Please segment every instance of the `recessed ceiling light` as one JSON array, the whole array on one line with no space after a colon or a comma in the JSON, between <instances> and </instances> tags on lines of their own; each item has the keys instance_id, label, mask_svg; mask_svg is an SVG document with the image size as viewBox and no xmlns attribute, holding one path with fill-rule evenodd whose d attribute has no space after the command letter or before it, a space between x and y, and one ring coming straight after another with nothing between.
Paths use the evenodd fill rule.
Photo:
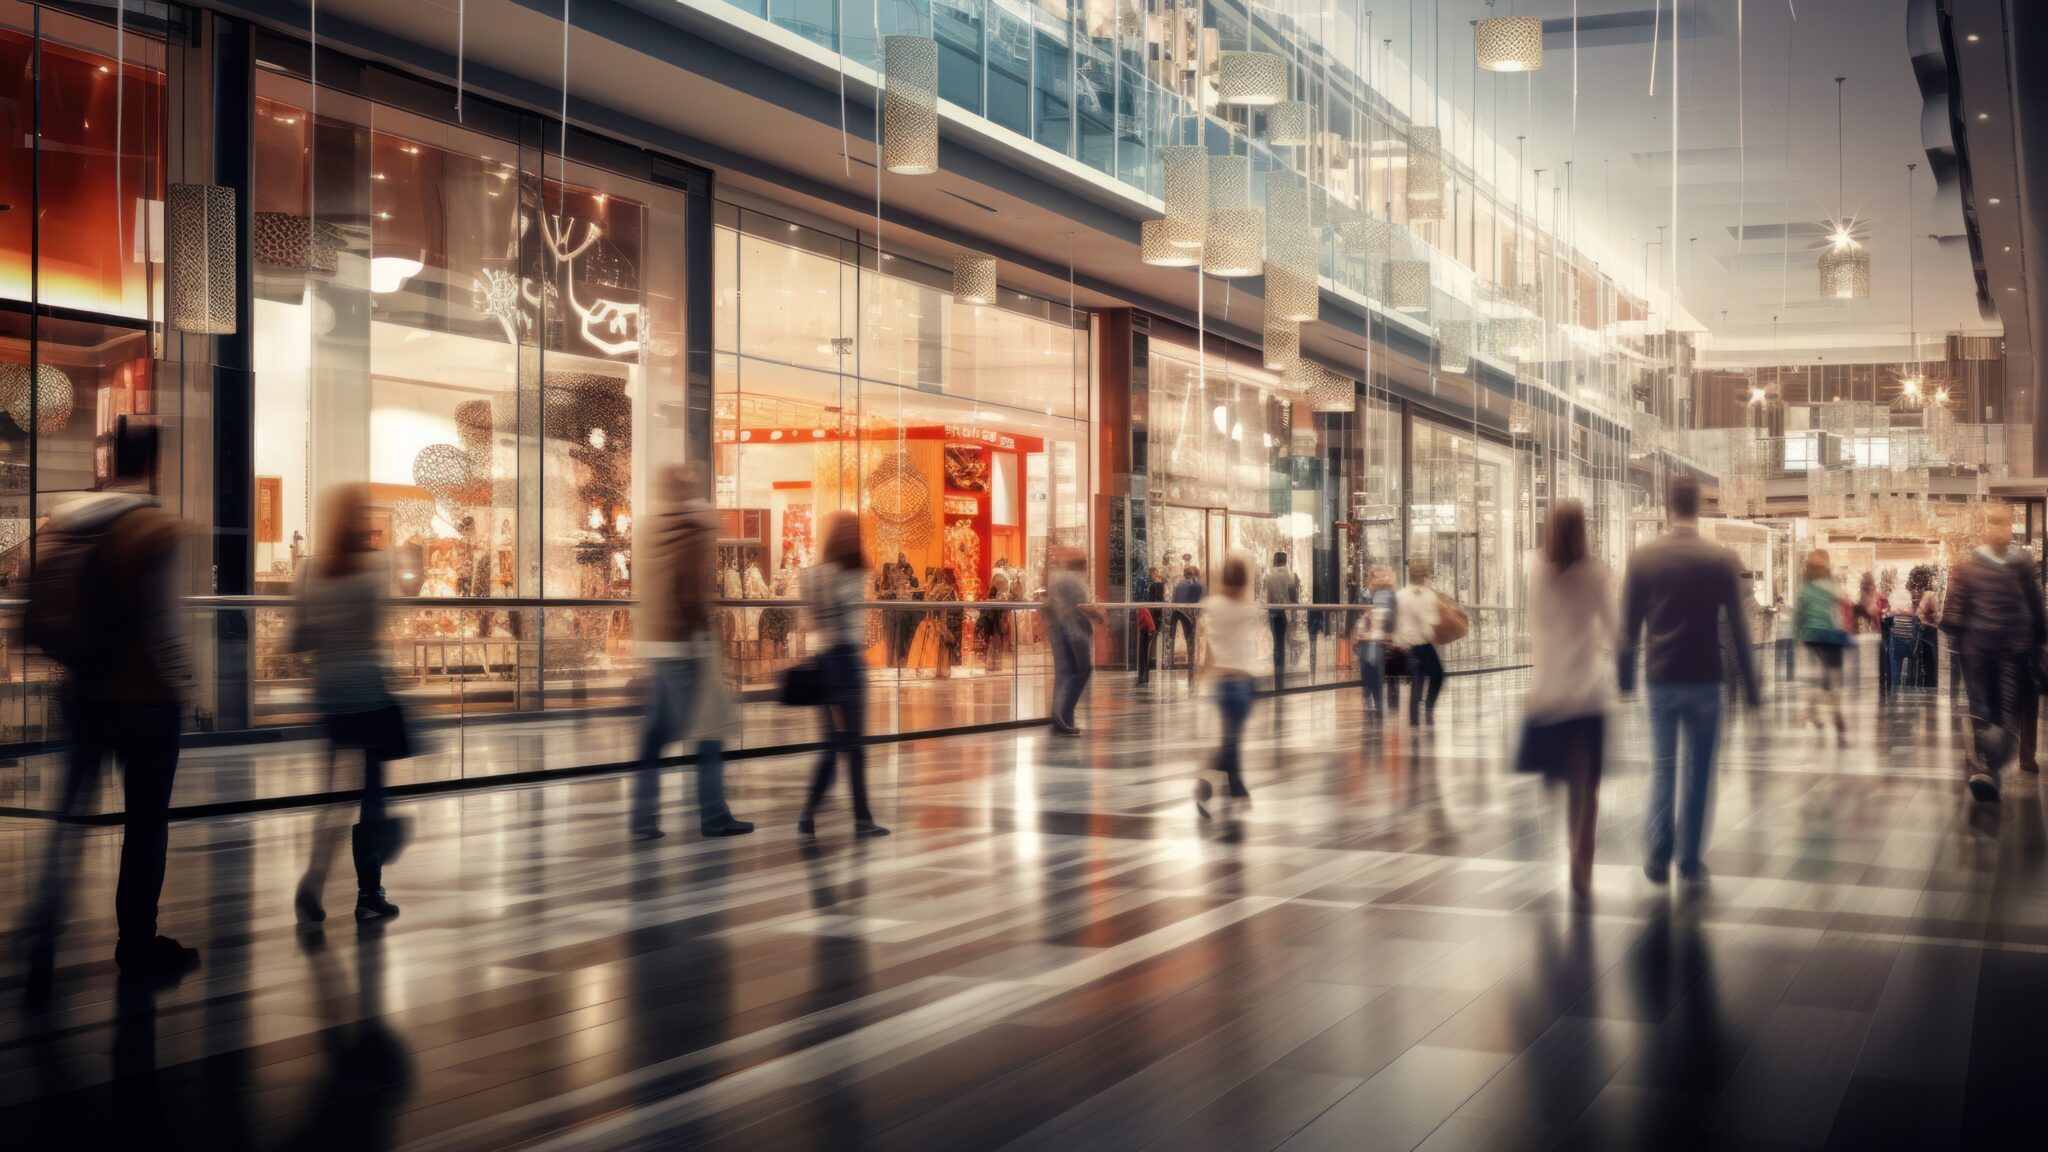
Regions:
<instances>
[{"instance_id":1,"label":"recessed ceiling light","mask_svg":"<svg viewBox=\"0 0 2048 1152\"><path fill-rule=\"evenodd\" d=\"M2016 287L2008 287L2007 290L2010 293L2017 291Z\"/></svg>"},{"instance_id":2,"label":"recessed ceiling light","mask_svg":"<svg viewBox=\"0 0 2048 1152\"><path fill-rule=\"evenodd\" d=\"M2010 245L2006 245L2003 250L2007 253L2011 253L2012 249Z\"/></svg>"},{"instance_id":3,"label":"recessed ceiling light","mask_svg":"<svg viewBox=\"0 0 2048 1152\"><path fill-rule=\"evenodd\" d=\"M1985 121L1989 119L1988 112L1980 112L1977 116L1978 121Z\"/></svg>"},{"instance_id":4,"label":"recessed ceiling light","mask_svg":"<svg viewBox=\"0 0 2048 1152\"><path fill-rule=\"evenodd\" d=\"M1966 41L1973 43L1979 42L1981 38L1979 34L1971 33L1966 36Z\"/></svg>"},{"instance_id":5,"label":"recessed ceiling light","mask_svg":"<svg viewBox=\"0 0 2048 1152\"><path fill-rule=\"evenodd\" d=\"M2001 203L2000 199L1996 197L1993 197L1989 199L1988 203L1993 206L1997 206Z\"/></svg>"}]
</instances>

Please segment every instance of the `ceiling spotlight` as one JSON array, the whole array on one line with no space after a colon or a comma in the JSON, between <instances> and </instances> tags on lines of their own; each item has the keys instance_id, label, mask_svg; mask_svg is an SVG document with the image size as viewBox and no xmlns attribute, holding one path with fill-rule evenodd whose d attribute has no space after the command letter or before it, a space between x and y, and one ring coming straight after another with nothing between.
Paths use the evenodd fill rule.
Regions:
<instances>
[{"instance_id":1,"label":"ceiling spotlight","mask_svg":"<svg viewBox=\"0 0 2048 1152\"><path fill-rule=\"evenodd\" d=\"M1979 112L1976 118L1980 121L1987 121L1989 118L1988 112Z\"/></svg>"},{"instance_id":2,"label":"ceiling spotlight","mask_svg":"<svg viewBox=\"0 0 2048 1152\"><path fill-rule=\"evenodd\" d=\"M1836 248L1846 247L1853 242L1849 232L1844 228L1838 228L1830 239Z\"/></svg>"},{"instance_id":3,"label":"ceiling spotlight","mask_svg":"<svg viewBox=\"0 0 2048 1152\"><path fill-rule=\"evenodd\" d=\"M1981 38L1979 34L1971 33L1966 36L1967 42L1975 43L1980 41Z\"/></svg>"},{"instance_id":4,"label":"ceiling spotlight","mask_svg":"<svg viewBox=\"0 0 2048 1152\"><path fill-rule=\"evenodd\" d=\"M2012 249L2010 245L2005 245L2003 250L2007 253L2011 253Z\"/></svg>"},{"instance_id":5,"label":"ceiling spotlight","mask_svg":"<svg viewBox=\"0 0 2048 1152\"><path fill-rule=\"evenodd\" d=\"M1753 386L1750 393L1749 402L1754 405L1759 405L1763 403L1766 397L1765 390L1760 386Z\"/></svg>"},{"instance_id":6,"label":"ceiling spotlight","mask_svg":"<svg viewBox=\"0 0 2048 1152\"><path fill-rule=\"evenodd\" d=\"M1997 206L2001 203L2000 199L1996 197L1993 197L1989 199L1988 203L1993 206Z\"/></svg>"}]
</instances>

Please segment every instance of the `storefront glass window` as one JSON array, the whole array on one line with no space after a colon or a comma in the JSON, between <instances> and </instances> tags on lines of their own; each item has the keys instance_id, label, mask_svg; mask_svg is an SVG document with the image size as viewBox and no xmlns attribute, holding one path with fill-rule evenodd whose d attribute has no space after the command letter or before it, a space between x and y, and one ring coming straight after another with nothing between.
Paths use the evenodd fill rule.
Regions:
<instances>
[{"instance_id":1,"label":"storefront glass window","mask_svg":"<svg viewBox=\"0 0 2048 1152\"><path fill-rule=\"evenodd\" d=\"M719 569L727 595L755 599L798 595L798 573L815 561L817 522L833 510L857 510L876 563L905 568L904 588L876 587L881 597L927 593L943 571L959 600L982 600L1004 583L1012 600L1031 600L1044 586L1046 567L1055 545L1087 545L1087 330L1061 305L1005 289L997 305L966 305L952 299L950 271L752 208L719 205L716 220L716 488L724 523ZM748 678L764 679L801 648L781 611L749 609L729 620L731 653ZM873 660L908 672L929 671L907 637L875 645ZM986 641L970 612L956 630L960 667L983 665Z\"/></svg>"}]
</instances>

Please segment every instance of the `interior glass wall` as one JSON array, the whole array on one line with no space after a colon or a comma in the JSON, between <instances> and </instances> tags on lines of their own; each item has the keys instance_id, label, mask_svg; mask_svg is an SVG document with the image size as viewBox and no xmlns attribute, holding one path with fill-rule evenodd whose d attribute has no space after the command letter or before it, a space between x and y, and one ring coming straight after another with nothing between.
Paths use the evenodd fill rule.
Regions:
<instances>
[{"instance_id":1,"label":"interior glass wall","mask_svg":"<svg viewBox=\"0 0 2048 1152\"><path fill-rule=\"evenodd\" d=\"M0 0L0 222L0 597L17 596L30 573L34 534L55 507L112 482L112 432L122 416L162 423L165 449L157 493L167 507L184 512L180 459L184 397L176 377L161 379L163 238L168 56L160 13L125 32L60 11ZM54 736L61 720L49 664L26 654L10 633L0 634L0 662L7 688L0 696L0 744Z\"/></svg>"},{"instance_id":2,"label":"interior glass wall","mask_svg":"<svg viewBox=\"0 0 2048 1152\"><path fill-rule=\"evenodd\" d=\"M367 484L378 541L391 559L389 593L423 603L394 617L395 670L422 688L422 698L463 712L536 710L555 692L589 704L621 690L630 674L631 616L594 603L633 595L634 511L644 505L650 470L683 457L684 193L561 155L536 119L476 105L462 126L386 105L273 66L257 73L254 144L255 590L286 593L327 543L322 503L338 485ZM260 614L253 642L256 680L293 683L303 670L286 648L285 614ZM513 597L568 601L560 611L425 607L433 599ZM294 693L268 695L272 720L300 705Z\"/></svg>"},{"instance_id":3,"label":"interior glass wall","mask_svg":"<svg viewBox=\"0 0 2048 1152\"><path fill-rule=\"evenodd\" d=\"M719 559L722 584L729 598L761 600L796 597L799 571L814 562L818 522L836 510L856 511L877 569L871 591L880 600L1034 601L1042 592L1056 549L1088 550L1088 329L1066 306L1005 289L993 306L954 300L950 270L763 209L721 203L716 210L716 486L724 526ZM873 631L870 663L907 681L981 677L1038 660L1035 613L949 609L880 615ZM726 614L728 656L748 683L764 683L804 651L791 610L750 607ZM1016 704L994 690L978 705L999 710Z\"/></svg>"}]
</instances>

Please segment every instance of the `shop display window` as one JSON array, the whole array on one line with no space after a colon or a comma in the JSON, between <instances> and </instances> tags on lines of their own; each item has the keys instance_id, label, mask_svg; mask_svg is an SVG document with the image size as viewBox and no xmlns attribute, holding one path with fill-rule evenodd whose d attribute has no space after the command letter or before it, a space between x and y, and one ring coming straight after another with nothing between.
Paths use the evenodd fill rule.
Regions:
<instances>
[{"instance_id":1,"label":"shop display window","mask_svg":"<svg viewBox=\"0 0 2048 1152\"><path fill-rule=\"evenodd\" d=\"M839 509L859 512L868 549L880 567L872 592L879 599L1031 600L1042 588L1054 545L1087 543L1087 331L1062 305L1005 290L998 305L961 305L951 298L949 273L936 265L755 209L720 204L716 219L716 486L727 529L719 548L723 586L735 598L795 597L800 571L814 561L818 520ZM941 660L912 628L903 635L878 635L871 660L910 673L983 668L980 613L963 612L953 631L958 650ZM728 651L749 678L763 678L798 650L779 609L728 612Z\"/></svg>"}]
</instances>

